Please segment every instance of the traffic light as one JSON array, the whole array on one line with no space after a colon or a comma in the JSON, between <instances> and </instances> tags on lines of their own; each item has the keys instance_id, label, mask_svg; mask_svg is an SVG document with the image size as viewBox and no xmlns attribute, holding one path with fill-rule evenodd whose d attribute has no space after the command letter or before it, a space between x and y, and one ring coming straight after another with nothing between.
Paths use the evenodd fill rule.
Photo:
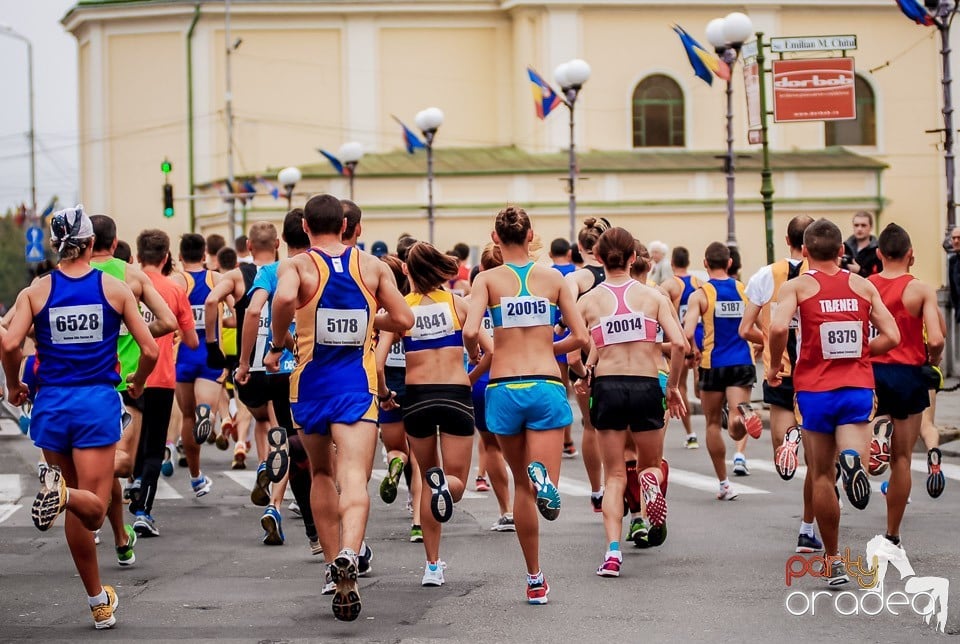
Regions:
<instances>
[{"instance_id":1,"label":"traffic light","mask_svg":"<svg viewBox=\"0 0 960 644\"><path fill-rule=\"evenodd\" d=\"M164 206L163 213L166 218L172 218L174 215L173 192L173 186L169 184L164 184L163 189L163 196Z\"/></svg>"},{"instance_id":2,"label":"traffic light","mask_svg":"<svg viewBox=\"0 0 960 644\"><path fill-rule=\"evenodd\" d=\"M172 169L172 165L167 159L163 159L165 160L161 163L161 170L165 175L170 173Z\"/></svg>"}]
</instances>

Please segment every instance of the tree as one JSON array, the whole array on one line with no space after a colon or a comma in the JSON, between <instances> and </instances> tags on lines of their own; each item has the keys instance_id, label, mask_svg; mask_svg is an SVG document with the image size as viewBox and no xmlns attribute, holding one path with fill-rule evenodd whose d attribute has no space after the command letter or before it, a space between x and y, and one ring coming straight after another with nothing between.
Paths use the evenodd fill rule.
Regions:
<instances>
[{"instance_id":1,"label":"tree","mask_svg":"<svg viewBox=\"0 0 960 644\"><path fill-rule=\"evenodd\" d=\"M0 264L3 268L0 272L0 302L9 308L15 300L17 295L29 282L31 274L24 255L25 241L24 229L16 225L14 213L9 210L0 220Z\"/></svg>"}]
</instances>

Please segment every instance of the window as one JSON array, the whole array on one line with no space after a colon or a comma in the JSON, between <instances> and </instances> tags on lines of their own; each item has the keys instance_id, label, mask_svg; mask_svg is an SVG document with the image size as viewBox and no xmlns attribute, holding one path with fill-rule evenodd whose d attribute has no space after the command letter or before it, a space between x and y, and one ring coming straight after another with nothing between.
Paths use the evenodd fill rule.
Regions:
<instances>
[{"instance_id":1,"label":"window","mask_svg":"<svg viewBox=\"0 0 960 644\"><path fill-rule=\"evenodd\" d=\"M644 78L634 90L632 101L633 133L633 147L683 147L685 143L684 100L682 89L673 79L660 73Z\"/></svg>"},{"instance_id":2,"label":"window","mask_svg":"<svg viewBox=\"0 0 960 644\"><path fill-rule=\"evenodd\" d=\"M876 109L874 93L870 85L860 75L856 75L855 84L857 118L855 120L829 121L825 122L825 146L876 146Z\"/></svg>"}]
</instances>

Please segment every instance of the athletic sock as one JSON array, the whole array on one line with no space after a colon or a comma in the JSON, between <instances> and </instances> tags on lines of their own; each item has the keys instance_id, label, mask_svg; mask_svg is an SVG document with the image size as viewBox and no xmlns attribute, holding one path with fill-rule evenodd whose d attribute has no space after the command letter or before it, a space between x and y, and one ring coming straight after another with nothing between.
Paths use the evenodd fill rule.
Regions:
<instances>
[{"instance_id":1,"label":"athletic sock","mask_svg":"<svg viewBox=\"0 0 960 644\"><path fill-rule=\"evenodd\" d=\"M736 452L734 456L734 461L741 459L745 461L745 456L744 454L740 452Z\"/></svg>"},{"instance_id":2,"label":"athletic sock","mask_svg":"<svg viewBox=\"0 0 960 644\"><path fill-rule=\"evenodd\" d=\"M202 470L196 478L192 477L191 478L191 483L198 483L202 481L204 477Z\"/></svg>"},{"instance_id":3,"label":"athletic sock","mask_svg":"<svg viewBox=\"0 0 960 644\"><path fill-rule=\"evenodd\" d=\"M801 521L801 525L800 527L799 534L805 535L811 537L815 536L814 524Z\"/></svg>"},{"instance_id":4,"label":"athletic sock","mask_svg":"<svg viewBox=\"0 0 960 644\"><path fill-rule=\"evenodd\" d=\"M719 484L721 488L726 486L730 485L729 479L724 479L722 482L721 480Z\"/></svg>"},{"instance_id":5,"label":"athletic sock","mask_svg":"<svg viewBox=\"0 0 960 644\"><path fill-rule=\"evenodd\" d=\"M690 432L692 433L687 434L687 439L694 438L692 439L697 439L697 434L694 432Z\"/></svg>"},{"instance_id":6,"label":"athletic sock","mask_svg":"<svg viewBox=\"0 0 960 644\"><path fill-rule=\"evenodd\" d=\"M591 492L591 498L597 500L601 499L603 496L603 491L598 491L600 492Z\"/></svg>"},{"instance_id":7,"label":"athletic sock","mask_svg":"<svg viewBox=\"0 0 960 644\"><path fill-rule=\"evenodd\" d=\"M625 462L626 468L627 469L636 469L637 464L637 460L630 460Z\"/></svg>"},{"instance_id":8,"label":"athletic sock","mask_svg":"<svg viewBox=\"0 0 960 644\"><path fill-rule=\"evenodd\" d=\"M901 541L899 536L895 536L887 534L885 534L885 538L889 541L895 546L899 546Z\"/></svg>"},{"instance_id":9,"label":"athletic sock","mask_svg":"<svg viewBox=\"0 0 960 644\"><path fill-rule=\"evenodd\" d=\"M527 580L528 586L532 586L544 583L544 579L543 575L542 570L534 575L527 574Z\"/></svg>"},{"instance_id":10,"label":"athletic sock","mask_svg":"<svg viewBox=\"0 0 960 644\"><path fill-rule=\"evenodd\" d=\"M619 541L614 541L610 542L608 550L614 552L619 552L620 550L620 546Z\"/></svg>"},{"instance_id":11,"label":"athletic sock","mask_svg":"<svg viewBox=\"0 0 960 644\"><path fill-rule=\"evenodd\" d=\"M91 608L103 604L107 604L109 600L106 592L103 588L100 594L93 596L88 596L88 602Z\"/></svg>"}]
</instances>

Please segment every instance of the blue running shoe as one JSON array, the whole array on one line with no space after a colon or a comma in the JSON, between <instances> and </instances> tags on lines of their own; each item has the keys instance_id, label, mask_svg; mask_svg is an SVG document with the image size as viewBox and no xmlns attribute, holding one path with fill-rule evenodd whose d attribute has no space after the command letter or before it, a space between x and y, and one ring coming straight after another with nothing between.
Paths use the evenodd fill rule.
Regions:
<instances>
[{"instance_id":1,"label":"blue running shoe","mask_svg":"<svg viewBox=\"0 0 960 644\"><path fill-rule=\"evenodd\" d=\"M270 481L268 469L266 463L262 461L257 469L255 483L254 487L251 491L250 499L253 504L260 507L265 507L269 505L270 499Z\"/></svg>"},{"instance_id":2,"label":"blue running shoe","mask_svg":"<svg viewBox=\"0 0 960 644\"><path fill-rule=\"evenodd\" d=\"M282 528L282 521L281 516L275 507L270 504L265 510L261 518L260 523L264 530L262 541L265 545L283 545L285 540Z\"/></svg>"},{"instance_id":3,"label":"blue running shoe","mask_svg":"<svg viewBox=\"0 0 960 644\"><path fill-rule=\"evenodd\" d=\"M866 472L863 468L859 454L854 450L848 449L842 451L839 456L839 464L844 491L853 506L860 510L865 509L870 501L871 486Z\"/></svg>"},{"instance_id":4,"label":"blue running shoe","mask_svg":"<svg viewBox=\"0 0 960 644\"><path fill-rule=\"evenodd\" d=\"M172 443L166 443L164 451L164 456L161 465L161 474L166 477L171 477L174 472L174 465L173 458L176 451L176 446Z\"/></svg>"},{"instance_id":5,"label":"blue running shoe","mask_svg":"<svg viewBox=\"0 0 960 644\"><path fill-rule=\"evenodd\" d=\"M814 535L807 535L801 532L798 536L798 543L795 551L802 554L806 554L823 551L823 543Z\"/></svg>"},{"instance_id":6,"label":"blue running shoe","mask_svg":"<svg viewBox=\"0 0 960 644\"><path fill-rule=\"evenodd\" d=\"M209 493L212 487L212 481L207 477L201 473L199 480L191 480L191 486L197 498L204 496Z\"/></svg>"},{"instance_id":7,"label":"blue running shoe","mask_svg":"<svg viewBox=\"0 0 960 644\"><path fill-rule=\"evenodd\" d=\"M537 496L536 500L538 509L543 517L547 520L552 521L558 518L561 506L561 500L559 492L551 480L544 464L538 461L534 461L528 465L528 475L535 488Z\"/></svg>"},{"instance_id":8,"label":"blue running shoe","mask_svg":"<svg viewBox=\"0 0 960 644\"><path fill-rule=\"evenodd\" d=\"M425 474L428 485L432 489L431 504L431 511L435 519L441 523L447 522L452 517L453 511L453 500L446 481L444 473L440 467L434 467L427 470Z\"/></svg>"}]
</instances>

